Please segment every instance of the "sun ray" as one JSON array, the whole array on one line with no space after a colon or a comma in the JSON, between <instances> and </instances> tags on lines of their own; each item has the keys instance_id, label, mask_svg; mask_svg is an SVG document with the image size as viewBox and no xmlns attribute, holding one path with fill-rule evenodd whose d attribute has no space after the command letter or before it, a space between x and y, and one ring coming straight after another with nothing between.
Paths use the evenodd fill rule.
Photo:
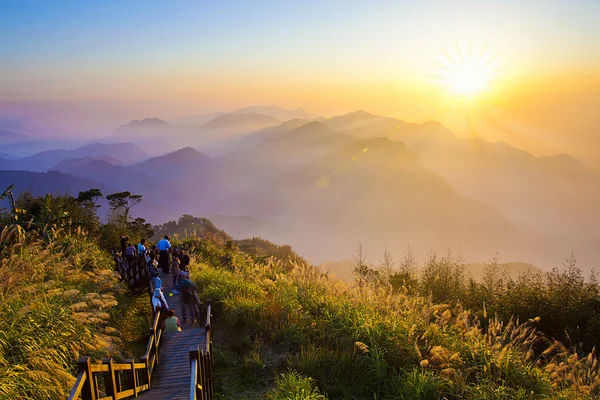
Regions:
<instances>
[{"instance_id":1,"label":"sun ray","mask_svg":"<svg viewBox=\"0 0 600 400\"><path fill-rule=\"evenodd\" d=\"M472 101L476 101L479 96L483 95L485 91L489 89L491 83L502 69L497 64L497 54L488 54L488 45L487 41L482 47L477 47L472 39L464 46L460 45L459 41L455 41L452 51L443 50L443 57L441 61L434 61L434 64L437 68L436 74L429 75L437 84L446 87L452 95L471 99Z\"/></svg>"}]
</instances>

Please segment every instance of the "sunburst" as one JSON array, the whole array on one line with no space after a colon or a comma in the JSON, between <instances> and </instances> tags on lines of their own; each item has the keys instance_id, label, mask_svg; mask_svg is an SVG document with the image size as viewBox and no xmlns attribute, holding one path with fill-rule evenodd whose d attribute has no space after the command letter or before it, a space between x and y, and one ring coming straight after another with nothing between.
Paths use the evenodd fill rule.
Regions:
<instances>
[{"instance_id":1,"label":"sunburst","mask_svg":"<svg viewBox=\"0 0 600 400\"><path fill-rule=\"evenodd\" d=\"M434 76L435 83L445 88L449 94L466 98L475 98L480 97L490 90L491 85L497 78L502 69L499 65L496 55L491 54L488 50L486 45L479 47L474 46L471 40L467 46L461 46L457 41L452 49L443 52L443 58L439 61L434 61L437 70Z\"/></svg>"}]
</instances>

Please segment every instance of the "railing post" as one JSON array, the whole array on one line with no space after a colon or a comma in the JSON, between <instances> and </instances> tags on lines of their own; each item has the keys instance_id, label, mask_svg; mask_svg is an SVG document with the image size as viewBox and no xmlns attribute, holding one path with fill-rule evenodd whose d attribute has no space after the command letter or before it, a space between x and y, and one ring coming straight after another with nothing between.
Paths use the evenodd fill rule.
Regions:
<instances>
[{"instance_id":1,"label":"railing post","mask_svg":"<svg viewBox=\"0 0 600 400\"><path fill-rule=\"evenodd\" d=\"M208 371L208 365L207 367L208 362L207 355L206 353L201 353L201 360L203 381L202 385L203 389L203 393L204 399L208 400L211 398L210 395Z\"/></svg>"},{"instance_id":2,"label":"railing post","mask_svg":"<svg viewBox=\"0 0 600 400\"><path fill-rule=\"evenodd\" d=\"M154 364L158 364L159 362L158 345L157 341L156 332L154 329L154 322L152 328L150 328L150 333L149 333L152 338L152 344L150 352L149 350L149 354L150 358L154 353Z\"/></svg>"},{"instance_id":3,"label":"railing post","mask_svg":"<svg viewBox=\"0 0 600 400\"><path fill-rule=\"evenodd\" d=\"M194 383L194 387L190 387L190 400L196 400L199 394L198 385L199 384L198 379L199 375L197 370L200 368L198 347L189 347L190 372L190 384Z\"/></svg>"},{"instance_id":4,"label":"railing post","mask_svg":"<svg viewBox=\"0 0 600 400\"><path fill-rule=\"evenodd\" d=\"M134 396L137 397L138 392L137 385L138 387L137 378L137 373L135 367L135 360L133 359L128 359L125 363L130 364L130 368L131 368L128 372L128 380L132 386L133 392L134 392Z\"/></svg>"},{"instance_id":5,"label":"railing post","mask_svg":"<svg viewBox=\"0 0 600 400\"><path fill-rule=\"evenodd\" d=\"M90 357L83 357L78 360L78 373L84 372L86 376L86 379L82 389L81 394L82 400L96 400L95 381L92 370L91 365L91 361Z\"/></svg>"},{"instance_id":6,"label":"railing post","mask_svg":"<svg viewBox=\"0 0 600 400\"><path fill-rule=\"evenodd\" d=\"M104 373L104 381L105 389L107 396L112 396L113 400L117 400L120 389L117 385L114 368L113 362L113 358L104 358L102 364L107 365L108 371Z\"/></svg>"},{"instance_id":7,"label":"railing post","mask_svg":"<svg viewBox=\"0 0 600 400\"><path fill-rule=\"evenodd\" d=\"M149 358L145 356L143 356L142 355L141 360L145 365L146 366L145 369L146 373L145 374L145 378L144 378L147 383L149 390L151 387L151 381L150 383L151 377L151 372L149 362ZM149 355L151 359L151 355L149 353Z\"/></svg>"},{"instance_id":8,"label":"railing post","mask_svg":"<svg viewBox=\"0 0 600 400\"><path fill-rule=\"evenodd\" d=\"M213 389L212 368L212 353L210 352L206 354L207 381L206 386L207 384L207 392L209 396L209 399L212 399L213 395Z\"/></svg>"}]
</instances>

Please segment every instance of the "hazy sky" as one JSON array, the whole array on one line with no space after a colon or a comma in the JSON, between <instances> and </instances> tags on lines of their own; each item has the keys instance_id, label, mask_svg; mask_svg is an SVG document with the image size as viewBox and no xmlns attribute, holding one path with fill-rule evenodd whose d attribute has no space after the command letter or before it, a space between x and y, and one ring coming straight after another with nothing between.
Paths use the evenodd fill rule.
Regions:
<instances>
[{"instance_id":1,"label":"hazy sky","mask_svg":"<svg viewBox=\"0 0 600 400\"><path fill-rule=\"evenodd\" d=\"M430 79L436 72L436 61L445 60L444 52L470 46L492 57L499 70L485 99L486 112L527 127L562 129L570 111L587 124L598 104L600 89L600 0L548 1L212 1L169 2L165 1L0 1L0 101L34 100L162 102L185 113L227 109L252 104L278 104L285 107L303 107L318 114L331 115L359 108L416 121L436 118L449 123L454 118L452 98ZM568 105L565 118L539 118L550 110Z\"/></svg>"}]
</instances>

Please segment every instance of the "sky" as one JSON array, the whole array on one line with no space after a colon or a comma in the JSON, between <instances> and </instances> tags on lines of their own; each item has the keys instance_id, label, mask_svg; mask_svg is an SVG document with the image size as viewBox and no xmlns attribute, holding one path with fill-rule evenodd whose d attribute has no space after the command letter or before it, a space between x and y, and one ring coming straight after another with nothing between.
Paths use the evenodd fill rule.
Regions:
<instances>
[{"instance_id":1,"label":"sky","mask_svg":"<svg viewBox=\"0 0 600 400\"><path fill-rule=\"evenodd\" d=\"M464 134L477 125L473 120L497 119L510 128L529 132L525 136L537 142L546 133L548 149L558 148L567 131L585 136L598 122L594 112L600 104L600 1L586 0L558 1L296 1L111 1L93 2L71 1L0 1L0 101L118 102L139 108L140 104L162 105L167 115L223 110L254 104L275 104L291 108L301 107L327 117L359 108L416 122L438 119ZM479 101L458 101L432 78L458 45L464 52L469 46L493 58L498 71Z\"/></svg>"}]
</instances>

